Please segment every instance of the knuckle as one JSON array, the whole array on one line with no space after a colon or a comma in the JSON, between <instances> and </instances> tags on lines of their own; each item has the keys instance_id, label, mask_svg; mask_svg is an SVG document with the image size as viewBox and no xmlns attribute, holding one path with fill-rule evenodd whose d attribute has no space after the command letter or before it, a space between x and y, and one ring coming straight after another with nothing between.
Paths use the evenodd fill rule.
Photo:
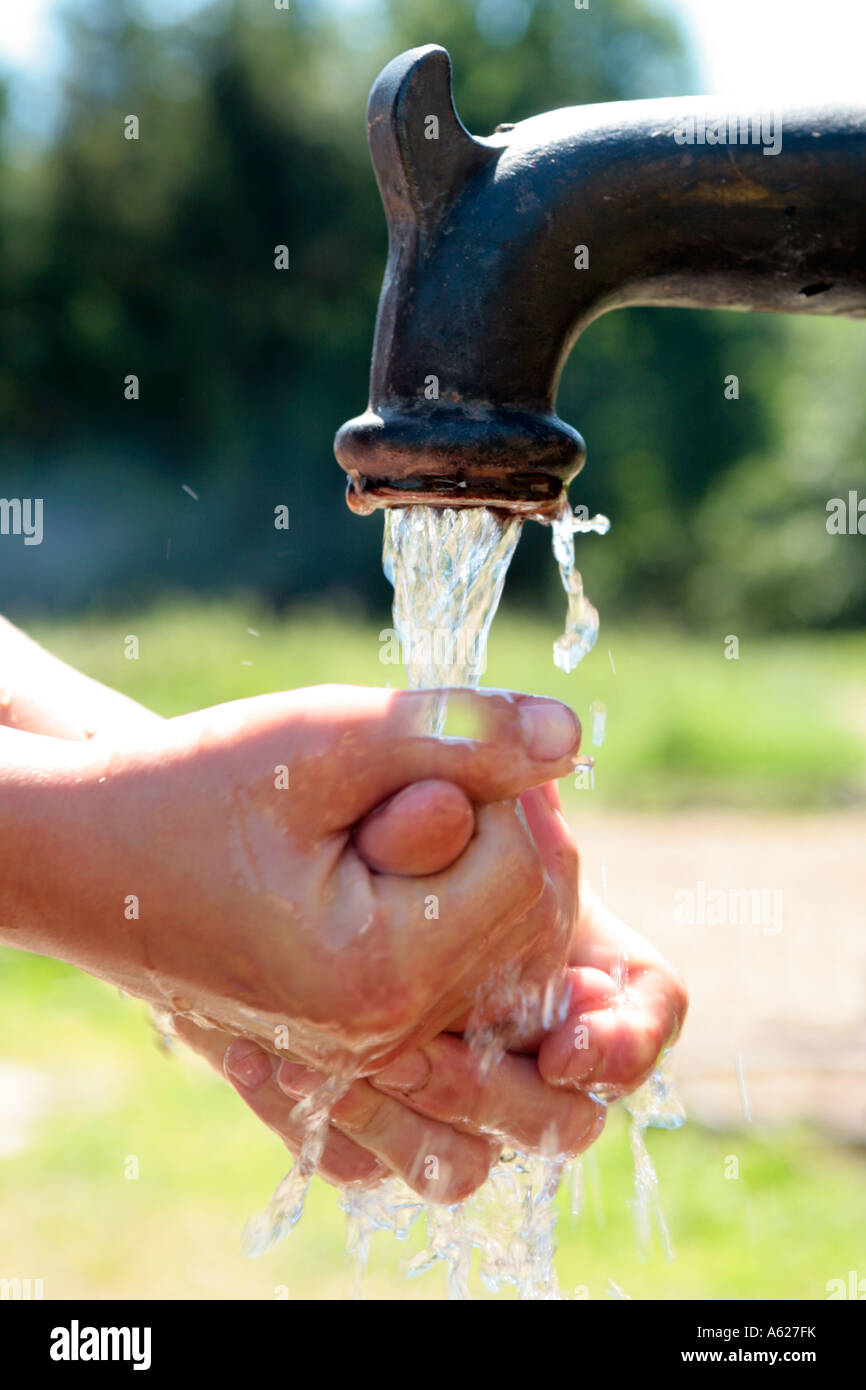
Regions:
<instances>
[{"instance_id":1,"label":"knuckle","mask_svg":"<svg viewBox=\"0 0 866 1390\"><path fill-rule=\"evenodd\" d=\"M384 1139L390 1126L390 1112L393 1102L365 1083L363 1089L359 1089L353 1096L351 1105L346 1106L339 1117L340 1126L345 1131L355 1136L363 1136L368 1143L375 1144Z\"/></svg>"}]
</instances>

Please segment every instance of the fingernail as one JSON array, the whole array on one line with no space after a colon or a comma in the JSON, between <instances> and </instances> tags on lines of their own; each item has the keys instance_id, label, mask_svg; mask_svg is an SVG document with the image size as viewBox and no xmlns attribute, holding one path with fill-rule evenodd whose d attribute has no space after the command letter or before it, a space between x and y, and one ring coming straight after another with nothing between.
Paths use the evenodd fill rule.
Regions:
<instances>
[{"instance_id":1,"label":"fingernail","mask_svg":"<svg viewBox=\"0 0 866 1390\"><path fill-rule=\"evenodd\" d=\"M585 1086L600 1070L603 1062L603 1051L599 1044L587 1031L583 1031L586 1025L579 1021L574 1027L574 1045L562 1058L561 1067L557 1068L558 1078L553 1084Z\"/></svg>"},{"instance_id":2,"label":"fingernail","mask_svg":"<svg viewBox=\"0 0 866 1390\"><path fill-rule=\"evenodd\" d=\"M271 1056L249 1040L239 1040L232 1043L226 1052L224 1062L225 1069L230 1078L248 1090L256 1090L271 1078L273 1064Z\"/></svg>"},{"instance_id":3,"label":"fingernail","mask_svg":"<svg viewBox=\"0 0 866 1390\"><path fill-rule=\"evenodd\" d=\"M533 758L544 761L557 761L579 746L580 726L576 717L568 707L558 702L545 700L525 701L521 707L520 718L523 737L527 752Z\"/></svg>"},{"instance_id":4,"label":"fingernail","mask_svg":"<svg viewBox=\"0 0 866 1390\"><path fill-rule=\"evenodd\" d=\"M304 1096L311 1094L321 1086L326 1079L324 1074L308 1067L304 1064L285 1059L280 1062L277 1074L277 1084L285 1091L289 1093Z\"/></svg>"},{"instance_id":5,"label":"fingernail","mask_svg":"<svg viewBox=\"0 0 866 1390\"><path fill-rule=\"evenodd\" d=\"M381 1072L370 1078L374 1084L381 1087L405 1092L419 1090L426 1084L431 1073L431 1067L425 1052L417 1051L399 1058Z\"/></svg>"}]
</instances>

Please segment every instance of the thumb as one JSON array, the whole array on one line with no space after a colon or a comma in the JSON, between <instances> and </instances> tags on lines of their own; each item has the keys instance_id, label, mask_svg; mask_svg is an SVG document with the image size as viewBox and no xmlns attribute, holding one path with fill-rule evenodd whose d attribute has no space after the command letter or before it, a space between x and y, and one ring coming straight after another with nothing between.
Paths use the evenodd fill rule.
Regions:
<instances>
[{"instance_id":1,"label":"thumb","mask_svg":"<svg viewBox=\"0 0 866 1390\"><path fill-rule=\"evenodd\" d=\"M516 798L522 792L570 772L576 762L580 741L580 724L570 708L557 700L496 690L391 691L363 687L335 686L297 692L290 699L304 704L303 735L293 747L292 785L317 787L320 807L319 832L345 831L382 802L412 783L431 780L454 782L473 803L488 803ZM285 697L263 697L274 702L272 732L276 734L290 712ZM445 732L440 736L429 733L434 716L445 704Z\"/></svg>"},{"instance_id":2,"label":"thumb","mask_svg":"<svg viewBox=\"0 0 866 1390\"><path fill-rule=\"evenodd\" d=\"M368 866L378 872L402 875L426 875L443 871L464 851L475 829L474 808L464 792L453 783L433 779L410 784L365 817L354 831L355 844Z\"/></svg>"}]
</instances>

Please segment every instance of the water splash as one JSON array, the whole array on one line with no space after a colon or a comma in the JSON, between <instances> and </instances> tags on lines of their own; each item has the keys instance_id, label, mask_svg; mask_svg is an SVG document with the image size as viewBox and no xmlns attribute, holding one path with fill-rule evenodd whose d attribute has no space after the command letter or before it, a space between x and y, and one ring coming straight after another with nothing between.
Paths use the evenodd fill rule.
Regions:
<instances>
[{"instance_id":1,"label":"water splash","mask_svg":"<svg viewBox=\"0 0 866 1390\"><path fill-rule=\"evenodd\" d=\"M261 1255L279 1243L298 1221L303 1212L310 1185L316 1173L326 1142L331 1110L348 1088L349 1080L337 1074L328 1077L317 1090L296 1104L290 1117L304 1126L304 1139L292 1168L276 1189L267 1208L253 1217L248 1224L243 1239L244 1252L251 1257Z\"/></svg>"},{"instance_id":2,"label":"water splash","mask_svg":"<svg viewBox=\"0 0 866 1390\"><path fill-rule=\"evenodd\" d=\"M566 674L571 673L595 645L599 630L599 618L597 610L589 601L584 593L582 577L575 564L574 534L594 531L605 535L610 525L609 520L600 514L590 519L578 519L571 511L565 496L559 512L551 524L553 553L559 568L560 576L568 601L565 632L554 642L554 664Z\"/></svg>"},{"instance_id":3,"label":"water splash","mask_svg":"<svg viewBox=\"0 0 866 1390\"><path fill-rule=\"evenodd\" d=\"M478 991L466 1028L466 1036L481 1079L485 1080L519 1039L541 1031L547 1033L564 1022L568 1016L570 1001L570 988L567 981L552 980L543 985L523 982L520 968L507 966L495 970L487 981Z\"/></svg>"},{"instance_id":4,"label":"water splash","mask_svg":"<svg viewBox=\"0 0 866 1390\"><path fill-rule=\"evenodd\" d=\"M406 1267L410 1278L445 1263L450 1298L469 1299L473 1250L478 1253L479 1278L491 1293L512 1285L522 1299L560 1299L554 1261L557 1212L554 1201L565 1166L562 1157L526 1156L506 1149L482 1188L464 1203L447 1208L425 1205L396 1178L371 1191L351 1194L342 1203L349 1217L349 1245L356 1257L356 1295L368 1256L370 1239L375 1230L391 1230L400 1238L422 1214L426 1219L427 1245ZM402 646L410 686L478 685L486 665L486 644L509 564L520 535L521 523L480 509L440 511L417 507L385 513L384 569L394 588L394 624ZM663 1062L647 1083L625 1102L631 1116L630 1141L635 1167L635 1219L639 1250L648 1251L654 1214L665 1252L672 1259L673 1249L659 1200L657 1175L644 1141L647 1126L675 1128L686 1119ZM531 997L506 970L491 979L466 1032L483 1077L498 1064L508 1047L509 1026L485 1023L492 1015L524 1029L531 1015L548 1030L566 1015L569 998ZM565 502L551 526L553 550L568 599L566 630L554 645L554 664L571 673L595 644L599 627L598 613L586 597L574 557L574 533L609 530L607 518L577 519ZM584 1203L583 1164L578 1158L570 1167L572 1212L578 1214ZM627 960L620 957L614 969L618 1007L627 1001ZM604 738L606 710L597 701L593 708L593 738L599 746ZM590 1155L597 1220L603 1222L594 1155ZM453 638L463 630L463 648L444 642L437 654L437 635ZM444 728L444 707L433 716L433 731ZM629 1298L610 1280L610 1297ZM599 1090L596 1100L608 1105L614 1097Z\"/></svg>"},{"instance_id":5,"label":"water splash","mask_svg":"<svg viewBox=\"0 0 866 1390\"><path fill-rule=\"evenodd\" d=\"M575 1221L582 1215L586 1200L586 1178L583 1160L582 1156L578 1156L572 1160L568 1170L569 1182L570 1214Z\"/></svg>"},{"instance_id":6,"label":"water splash","mask_svg":"<svg viewBox=\"0 0 866 1390\"><path fill-rule=\"evenodd\" d=\"M609 1278L607 1287L608 1297L613 1300L618 1301L632 1301L631 1296L624 1292L620 1286L611 1278Z\"/></svg>"},{"instance_id":7,"label":"water splash","mask_svg":"<svg viewBox=\"0 0 866 1390\"><path fill-rule=\"evenodd\" d=\"M744 1118L749 1125L753 1122L753 1118L750 1103L742 1051L737 1051L736 1058L736 1070L738 1086Z\"/></svg>"},{"instance_id":8,"label":"water splash","mask_svg":"<svg viewBox=\"0 0 866 1390\"><path fill-rule=\"evenodd\" d=\"M346 1250L353 1267L352 1298L360 1300L364 1275L368 1266L371 1238L378 1231L390 1231L399 1241L407 1238L414 1223L423 1215L424 1206L420 1198L398 1179L392 1177L372 1189L345 1189L341 1196L340 1207L347 1215L347 1231Z\"/></svg>"},{"instance_id":9,"label":"water splash","mask_svg":"<svg viewBox=\"0 0 866 1390\"><path fill-rule=\"evenodd\" d=\"M654 1215L665 1258L670 1262L676 1257L659 1196L657 1172L646 1146L645 1133L649 1127L671 1130L680 1128L686 1121L685 1109L673 1087L669 1049L647 1082L622 1102L631 1117L629 1136L635 1171L635 1196L634 1207L637 1248L642 1258L648 1258L652 1247L652 1219Z\"/></svg>"},{"instance_id":10,"label":"water splash","mask_svg":"<svg viewBox=\"0 0 866 1390\"><path fill-rule=\"evenodd\" d=\"M492 620L499 605L505 577L521 533L522 521L480 508L444 509L416 506L385 511L383 570L394 588L394 620L411 686L420 688L464 684L477 685L486 668L486 646ZM591 518L572 513L566 497L551 524L552 547L568 602L565 631L554 643L554 664L565 673L571 673L595 645L599 629L598 612L585 595L581 575L575 564L574 534L607 534L611 522L600 513Z\"/></svg>"},{"instance_id":11,"label":"water splash","mask_svg":"<svg viewBox=\"0 0 866 1390\"><path fill-rule=\"evenodd\" d=\"M668 1261L675 1259L675 1253L659 1197L657 1172L646 1146L645 1135L647 1128L678 1129L686 1122L685 1108L675 1089L669 1049L665 1049L653 1072L644 1084L620 1101L630 1116L629 1141L634 1167L634 1207L636 1247L641 1258L648 1259L652 1248L652 1220L655 1216L663 1252ZM628 955L620 952L611 973L616 992L610 1006L615 1010L623 1009L629 1004ZM601 1085L589 1092L594 1100L606 1105L618 1099L617 1089Z\"/></svg>"},{"instance_id":12,"label":"water splash","mask_svg":"<svg viewBox=\"0 0 866 1390\"><path fill-rule=\"evenodd\" d=\"M607 712L605 704L598 700L593 700L590 705L590 713L592 717L591 732L591 742L594 747L599 747L603 744L606 733L606 724Z\"/></svg>"},{"instance_id":13,"label":"water splash","mask_svg":"<svg viewBox=\"0 0 866 1390\"><path fill-rule=\"evenodd\" d=\"M566 1165L563 1155L530 1156L504 1150L483 1187L465 1202L448 1207L426 1204L401 1179L391 1178L374 1188L344 1190L340 1204L347 1216L347 1250L354 1262L354 1296L359 1298L373 1234L387 1230L402 1241L421 1218L426 1221L426 1247L405 1265L409 1278L445 1264L450 1298L468 1299L474 1252L483 1285L492 1293L509 1284L525 1299L561 1299L554 1263L557 1190L566 1167L570 1176L572 1214L581 1214L585 1201L583 1160ZM487 639L523 523L480 508L438 510L417 506L386 511L382 565L394 588L394 622L411 688L478 685L486 667ZM673 1090L666 1058L645 1085L623 1102L631 1116L630 1141L635 1167L635 1218L639 1250L648 1251L654 1214L667 1258L674 1254L659 1199L657 1175L644 1141L647 1127L678 1128L686 1115ZM324 1146L331 1108L349 1083L334 1078L294 1109L293 1116L307 1120L306 1138L292 1171L277 1189L268 1209L250 1222L245 1243L251 1254L270 1248L297 1222ZM554 664L569 674L595 645L599 627L598 613L585 596L574 554L574 533L608 532L607 517L577 518L565 502L551 526L553 551L568 600L566 628L554 645ZM524 1025L531 1014L548 1029L563 1017L568 998L530 997L502 975L492 981L478 1010L481 1021L494 1011ZM496 1066L508 1047L509 1028L477 1021L466 1030L483 1075ZM594 1153L587 1160L597 1225L605 1224ZM614 971L618 1000L626 997L627 960L620 959ZM431 714L431 732L442 733L446 712L443 700ZM597 743L603 740L605 710L594 709ZM611 1278L607 1295L618 1300L630 1298ZM614 1098L601 1087L594 1098L607 1105Z\"/></svg>"}]
</instances>

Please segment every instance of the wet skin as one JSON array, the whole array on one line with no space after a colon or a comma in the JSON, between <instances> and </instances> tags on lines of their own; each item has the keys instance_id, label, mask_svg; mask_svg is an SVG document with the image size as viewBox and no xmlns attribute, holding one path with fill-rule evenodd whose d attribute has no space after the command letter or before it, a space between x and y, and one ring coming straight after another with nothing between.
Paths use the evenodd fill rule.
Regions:
<instances>
[{"instance_id":1,"label":"wet skin","mask_svg":"<svg viewBox=\"0 0 866 1390\"><path fill-rule=\"evenodd\" d=\"M503 1061L482 1082L470 1047L459 1033L445 1032L353 1087L349 1095L335 1107L320 1173L335 1185L374 1185L395 1171L427 1199L438 1200L424 1174L424 1155L440 1156L440 1179L452 1201L481 1184L504 1145L552 1156L570 1156L585 1150L601 1132L604 1112L586 1094L603 1085L611 1098L632 1091L649 1076L661 1050L676 1039L687 1009L687 994L681 978L651 945L616 918L584 884L564 971L567 1008L558 1026L513 1035ZM302 1120L286 1109L285 1096L298 1101L323 1084L324 1074L262 1050L257 1044L208 1033L182 1021L179 1035L226 1075L247 1104L296 1154L303 1136ZM524 805L543 796L558 810L558 793L553 783L522 798ZM388 853L396 853L400 830L395 823ZM614 974L618 968L623 978L618 992ZM455 816L455 839L461 820Z\"/></svg>"},{"instance_id":2,"label":"wet skin","mask_svg":"<svg viewBox=\"0 0 866 1390\"><path fill-rule=\"evenodd\" d=\"M577 853L549 780L574 765L578 727L560 704L497 692L455 693L482 735L473 740L435 740L424 735L429 696L335 687L268 696L164 722L65 667L3 624L0 652L11 658L18 689L0 707L3 770L6 856L0 940L69 960L174 1014L178 1034L225 1072L255 1113L296 1150L301 1132L286 1098L304 1096L326 1072L357 1078L334 1110L322 1172L332 1181L368 1183L396 1170L431 1200L452 1201L479 1186L503 1142L550 1152L577 1152L598 1135L602 1112L578 1087L596 1078L625 1089L641 1080L685 1011L683 985L651 948L591 903L577 913ZM539 1000L551 975L568 994L568 1019L557 1028L511 1039L512 1050L483 1086L462 1032L477 989L497 966L516 966ZM635 1000L612 1008L612 970L625 933ZM581 1055L572 1047L575 1017L589 1019L590 1048ZM423 1181L423 1154L440 1154L440 1180ZM130 894L139 900L137 918L123 910Z\"/></svg>"}]
</instances>

